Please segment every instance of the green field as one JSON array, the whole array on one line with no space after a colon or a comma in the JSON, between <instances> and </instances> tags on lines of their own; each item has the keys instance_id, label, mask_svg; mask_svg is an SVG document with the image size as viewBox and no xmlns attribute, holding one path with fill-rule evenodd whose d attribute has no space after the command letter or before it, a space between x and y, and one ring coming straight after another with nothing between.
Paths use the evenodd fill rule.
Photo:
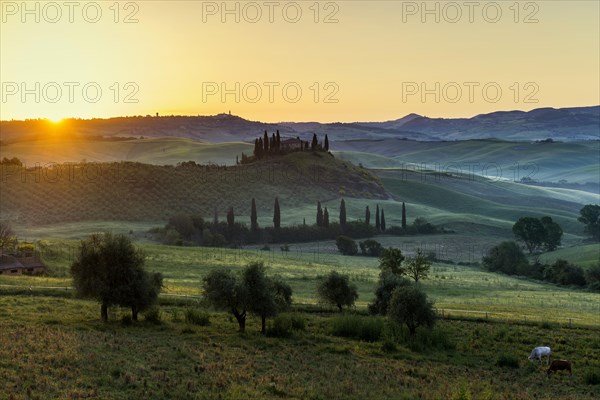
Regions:
<instances>
[{"instance_id":1,"label":"green field","mask_svg":"<svg viewBox=\"0 0 600 400\"><path fill-rule=\"evenodd\" d=\"M588 267L600 264L600 244L588 244L586 245L582 245L556 250L556 251L544 254L540 257L541 261L550 263L560 258L582 267Z\"/></svg>"}]
</instances>

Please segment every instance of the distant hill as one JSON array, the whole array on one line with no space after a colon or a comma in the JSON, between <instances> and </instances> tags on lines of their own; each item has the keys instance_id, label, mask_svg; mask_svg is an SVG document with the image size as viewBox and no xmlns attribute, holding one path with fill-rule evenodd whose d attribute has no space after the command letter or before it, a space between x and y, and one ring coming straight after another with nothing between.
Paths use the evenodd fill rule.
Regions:
<instances>
[{"instance_id":1,"label":"distant hill","mask_svg":"<svg viewBox=\"0 0 600 400\"><path fill-rule=\"evenodd\" d=\"M0 140L5 143L23 140L31 140L50 135L57 129L74 136L135 137L175 137L212 142L251 141L264 130L272 132L278 129L283 136L291 137L300 136L307 140L313 132L328 134L331 140L380 139L401 138L424 141L481 139L496 138L504 140L533 141L548 138L566 141L591 140L600 138L600 106L558 109L542 108L527 112L521 111L496 112L468 118L447 119L443 118L433 118L412 114L396 120L381 122L332 123L300 122L265 123L258 121L250 121L234 115L226 114L207 116L121 117L117 118L84 120L68 119L56 127L44 120L0 121Z\"/></svg>"},{"instance_id":2,"label":"distant hill","mask_svg":"<svg viewBox=\"0 0 600 400\"><path fill-rule=\"evenodd\" d=\"M279 197L283 214L292 208L310 205L316 210L317 201L339 200L342 196L369 199L384 199L388 197L378 178L367 171L325 153L301 152L240 166L219 167L187 163L177 166L162 166L130 162L61 164L38 170L5 169L0 194L0 218L11 220L17 225L34 226L48 224L87 221L164 221L177 213L197 213L211 219L215 207L223 219L228 208L233 206L237 215L249 215L251 200L254 196L261 213L271 213L275 196ZM302 224L301 218L292 222Z\"/></svg>"}]
</instances>

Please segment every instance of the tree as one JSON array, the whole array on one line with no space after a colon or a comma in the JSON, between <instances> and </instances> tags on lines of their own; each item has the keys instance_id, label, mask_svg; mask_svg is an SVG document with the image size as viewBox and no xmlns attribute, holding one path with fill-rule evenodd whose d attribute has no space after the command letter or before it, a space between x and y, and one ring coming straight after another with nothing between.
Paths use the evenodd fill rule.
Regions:
<instances>
[{"instance_id":1,"label":"tree","mask_svg":"<svg viewBox=\"0 0 600 400\"><path fill-rule=\"evenodd\" d=\"M329 215L327 207L326 206L323 212L323 227L327 229L329 228Z\"/></svg>"},{"instance_id":2,"label":"tree","mask_svg":"<svg viewBox=\"0 0 600 400\"><path fill-rule=\"evenodd\" d=\"M365 223L368 225L370 225L370 212L369 207L367 204L365 211Z\"/></svg>"},{"instance_id":3,"label":"tree","mask_svg":"<svg viewBox=\"0 0 600 400\"><path fill-rule=\"evenodd\" d=\"M144 269L145 258L143 252L135 248L126 235L114 235L108 233L103 235L93 235L89 238L81 242L77 256L70 269L76 292L79 297L97 300L101 303L101 319L106 322L108 318L108 307L114 305L130 307L132 311L132 319L137 320L137 313L154 304L162 286L162 274L150 274Z\"/></svg>"},{"instance_id":4,"label":"tree","mask_svg":"<svg viewBox=\"0 0 600 400\"><path fill-rule=\"evenodd\" d=\"M582 287L586 285L586 281L584 271L579 267L563 259L557 259L553 264L547 265L544 269L544 279L557 284L564 285L574 285Z\"/></svg>"},{"instance_id":5,"label":"tree","mask_svg":"<svg viewBox=\"0 0 600 400\"><path fill-rule=\"evenodd\" d=\"M264 154L267 154L268 156L269 148L269 137L267 131L265 130L263 138L263 148Z\"/></svg>"},{"instance_id":6,"label":"tree","mask_svg":"<svg viewBox=\"0 0 600 400\"><path fill-rule=\"evenodd\" d=\"M218 211L216 205L214 208L213 219L213 223L215 226L218 225L219 220L218 217Z\"/></svg>"},{"instance_id":7,"label":"tree","mask_svg":"<svg viewBox=\"0 0 600 400\"><path fill-rule=\"evenodd\" d=\"M596 241L600 241L600 205L587 204L580 211L580 216L577 220L585 225L584 232L592 237L592 239Z\"/></svg>"},{"instance_id":8,"label":"tree","mask_svg":"<svg viewBox=\"0 0 600 400\"><path fill-rule=\"evenodd\" d=\"M214 308L222 310L227 310L231 312L237 320L239 327L239 331L243 333L245 330L248 302L249 304L249 298L246 286L241 284L237 278L229 270L213 270L207 274L203 279L203 285L204 297Z\"/></svg>"},{"instance_id":9,"label":"tree","mask_svg":"<svg viewBox=\"0 0 600 400\"><path fill-rule=\"evenodd\" d=\"M401 225L403 230L406 230L406 211L405 204L403 201L402 206L402 216Z\"/></svg>"},{"instance_id":10,"label":"tree","mask_svg":"<svg viewBox=\"0 0 600 400\"><path fill-rule=\"evenodd\" d=\"M426 294L416 286L411 286L398 287L393 292L388 309L388 315L390 319L400 324L405 324L407 327L411 336L414 336L418 327L422 326L426 326L430 328L434 326L436 319L436 315L432 302L428 301Z\"/></svg>"},{"instance_id":11,"label":"tree","mask_svg":"<svg viewBox=\"0 0 600 400\"><path fill-rule=\"evenodd\" d=\"M488 251L486 256L483 257L482 262L483 266L489 271L494 272L502 272L508 274L515 274L519 271L528 270L529 264L525 255L519 246L513 241L505 241L495 246Z\"/></svg>"},{"instance_id":12,"label":"tree","mask_svg":"<svg viewBox=\"0 0 600 400\"><path fill-rule=\"evenodd\" d=\"M345 203L344 199L342 199L340 205L339 223L342 228L344 228L346 224L346 210Z\"/></svg>"},{"instance_id":13,"label":"tree","mask_svg":"<svg viewBox=\"0 0 600 400\"><path fill-rule=\"evenodd\" d=\"M311 144L311 150L314 151L316 150L318 145L318 141L316 133L314 133L313 136Z\"/></svg>"},{"instance_id":14,"label":"tree","mask_svg":"<svg viewBox=\"0 0 600 400\"><path fill-rule=\"evenodd\" d=\"M318 284L317 289L318 296L323 302L337 306L341 313L343 310L343 306L351 307L358 298L356 286L350 283L348 275L342 275L333 270L323 281Z\"/></svg>"},{"instance_id":15,"label":"tree","mask_svg":"<svg viewBox=\"0 0 600 400\"><path fill-rule=\"evenodd\" d=\"M361 250L362 255L376 257L380 257L384 249L380 243L376 241L371 239L364 240L366 241L359 242L359 246Z\"/></svg>"},{"instance_id":16,"label":"tree","mask_svg":"<svg viewBox=\"0 0 600 400\"><path fill-rule=\"evenodd\" d=\"M276 197L274 205L274 215L273 219L274 227L275 229L279 229L281 224L280 207L279 202L277 197Z\"/></svg>"},{"instance_id":17,"label":"tree","mask_svg":"<svg viewBox=\"0 0 600 400\"><path fill-rule=\"evenodd\" d=\"M274 316L282 310L290 306L292 301L292 291L289 286L278 278L271 278L265 275L265 269L263 263L254 262L247 265L239 277L226 270L213 270L203 280L204 297L211 305L217 309L230 311L237 320L240 333L245 331L247 311L261 317L262 326L261 333L266 334L266 318Z\"/></svg>"},{"instance_id":18,"label":"tree","mask_svg":"<svg viewBox=\"0 0 600 400\"><path fill-rule=\"evenodd\" d=\"M377 231L380 231L381 227L380 222L380 218L379 207L377 204L376 208L375 223L375 227Z\"/></svg>"},{"instance_id":19,"label":"tree","mask_svg":"<svg viewBox=\"0 0 600 400\"><path fill-rule=\"evenodd\" d=\"M391 248L384 249L379 259L380 263L380 269L383 271L389 271L394 274L399 276L404 275L406 271L402 266L402 262L403 262L405 258L402 254L400 249L389 247Z\"/></svg>"},{"instance_id":20,"label":"tree","mask_svg":"<svg viewBox=\"0 0 600 400\"><path fill-rule=\"evenodd\" d=\"M324 145L324 149L326 152L329 151L329 143L327 133L325 136Z\"/></svg>"},{"instance_id":21,"label":"tree","mask_svg":"<svg viewBox=\"0 0 600 400\"><path fill-rule=\"evenodd\" d=\"M522 217L514 224L512 230L515 236L525 244L530 254L536 250L544 243L545 235L545 229L541 222L537 218L529 217Z\"/></svg>"},{"instance_id":22,"label":"tree","mask_svg":"<svg viewBox=\"0 0 600 400\"><path fill-rule=\"evenodd\" d=\"M254 198L252 198L251 207L251 231L255 233L259 230L257 219L257 214L256 203Z\"/></svg>"},{"instance_id":23,"label":"tree","mask_svg":"<svg viewBox=\"0 0 600 400\"><path fill-rule=\"evenodd\" d=\"M235 222L235 217L233 207L230 207L227 214L227 223L230 230L233 230Z\"/></svg>"},{"instance_id":24,"label":"tree","mask_svg":"<svg viewBox=\"0 0 600 400\"><path fill-rule=\"evenodd\" d=\"M0 254L8 254L14 251L17 244L17 238L10 224L7 222L0 221Z\"/></svg>"},{"instance_id":25,"label":"tree","mask_svg":"<svg viewBox=\"0 0 600 400\"><path fill-rule=\"evenodd\" d=\"M427 278L431 265L431 264L420 248L418 248L414 257L409 257L406 267L406 271L407 275L413 279L417 283L421 279Z\"/></svg>"},{"instance_id":26,"label":"tree","mask_svg":"<svg viewBox=\"0 0 600 400\"><path fill-rule=\"evenodd\" d=\"M382 232L385 232L386 228L386 224L384 211L382 207L381 211L380 228Z\"/></svg>"},{"instance_id":27,"label":"tree","mask_svg":"<svg viewBox=\"0 0 600 400\"><path fill-rule=\"evenodd\" d=\"M593 266L589 267L585 272L585 276L587 287L591 290L598 292L600 292L600 264Z\"/></svg>"},{"instance_id":28,"label":"tree","mask_svg":"<svg viewBox=\"0 0 600 400\"><path fill-rule=\"evenodd\" d=\"M563 233L562 228L548 216L545 216L540 219L545 231L544 240L544 246L546 250L551 251L555 250L561 244L561 240Z\"/></svg>"},{"instance_id":29,"label":"tree","mask_svg":"<svg viewBox=\"0 0 600 400\"><path fill-rule=\"evenodd\" d=\"M281 147L281 137L278 129L276 132L276 149L279 151Z\"/></svg>"},{"instance_id":30,"label":"tree","mask_svg":"<svg viewBox=\"0 0 600 400\"><path fill-rule=\"evenodd\" d=\"M261 333L266 335L266 318L274 316L281 310L291 306L291 297L292 291L290 287L282 281L272 279L266 276L264 266L262 262L256 262L248 265L242 272L242 285L245 286L248 297L248 311L261 317Z\"/></svg>"},{"instance_id":31,"label":"tree","mask_svg":"<svg viewBox=\"0 0 600 400\"><path fill-rule=\"evenodd\" d=\"M322 227L323 225L323 212L320 201L319 203L318 201L317 207L317 211L316 222L318 227Z\"/></svg>"},{"instance_id":32,"label":"tree","mask_svg":"<svg viewBox=\"0 0 600 400\"><path fill-rule=\"evenodd\" d=\"M358 252L358 248L356 242L352 238L345 236L341 235L336 238L336 245L341 254L346 255L356 255Z\"/></svg>"},{"instance_id":33,"label":"tree","mask_svg":"<svg viewBox=\"0 0 600 400\"><path fill-rule=\"evenodd\" d=\"M390 301L394 290L401 287L411 286L410 281L389 271L382 271L379 276L379 278L375 292L375 299L373 303L368 305L369 313L374 314L384 315L387 314Z\"/></svg>"}]
</instances>

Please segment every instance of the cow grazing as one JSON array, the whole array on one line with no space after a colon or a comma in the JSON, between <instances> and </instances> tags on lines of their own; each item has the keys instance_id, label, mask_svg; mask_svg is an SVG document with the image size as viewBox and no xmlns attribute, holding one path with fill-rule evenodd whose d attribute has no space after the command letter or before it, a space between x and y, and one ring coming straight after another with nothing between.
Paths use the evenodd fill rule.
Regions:
<instances>
[{"instance_id":1,"label":"cow grazing","mask_svg":"<svg viewBox=\"0 0 600 400\"><path fill-rule=\"evenodd\" d=\"M553 360L548 369L547 372L548 378L552 372L556 372L561 370L565 370L568 371L572 375L571 363L569 361L565 360Z\"/></svg>"},{"instance_id":2,"label":"cow grazing","mask_svg":"<svg viewBox=\"0 0 600 400\"><path fill-rule=\"evenodd\" d=\"M542 358L542 357L546 356L547 358L547 364L549 363L549 359L551 354L551 350L550 347L537 347L532 350L532 351L528 359L532 361L536 359L538 359L541 364Z\"/></svg>"}]
</instances>

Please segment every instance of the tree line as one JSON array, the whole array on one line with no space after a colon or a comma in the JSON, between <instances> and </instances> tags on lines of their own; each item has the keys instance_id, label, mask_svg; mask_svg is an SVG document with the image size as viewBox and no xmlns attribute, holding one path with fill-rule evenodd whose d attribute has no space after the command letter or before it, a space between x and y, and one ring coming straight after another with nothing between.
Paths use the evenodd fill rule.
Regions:
<instances>
[{"instance_id":1,"label":"tree line","mask_svg":"<svg viewBox=\"0 0 600 400\"><path fill-rule=\"evenodd\" d=\"M311 142L305 141L299 137L286 139L282 143L282 138L278 130L270 136L266 130L263 135L255 138L254 145L253 154L249 156L242 152L241 163L246 164L268 157L283 155L295 152L312 151L318 151L329 152L329 140L326 134L322 143L314 132Z\"/></svg>"}]
</instances>

